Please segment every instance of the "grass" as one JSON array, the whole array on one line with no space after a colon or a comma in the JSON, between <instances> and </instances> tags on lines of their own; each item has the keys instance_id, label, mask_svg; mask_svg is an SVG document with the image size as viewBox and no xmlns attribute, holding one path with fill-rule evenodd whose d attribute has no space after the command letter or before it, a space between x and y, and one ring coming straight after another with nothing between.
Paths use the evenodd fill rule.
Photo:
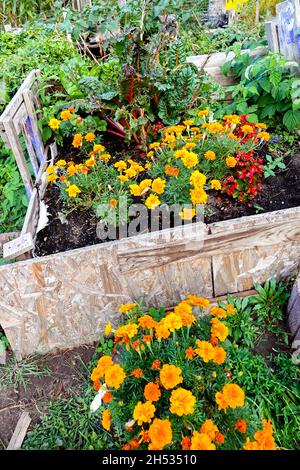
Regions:
<instances>
[{"instance_id":1,"label":"grass","mask_svg":"<svg viewBox=\"0 0 300 470\"><path fill-rule=\"evenodd\" d=\"M41 377L50 375L50 371L46 368L40 368L40 357L30 356L18 362L15 356L12 356L8 363L0 368L0 389L2 389L13 386L22 386L26 390L29 380L33 377Z\"/></svg>"}]
</instances>

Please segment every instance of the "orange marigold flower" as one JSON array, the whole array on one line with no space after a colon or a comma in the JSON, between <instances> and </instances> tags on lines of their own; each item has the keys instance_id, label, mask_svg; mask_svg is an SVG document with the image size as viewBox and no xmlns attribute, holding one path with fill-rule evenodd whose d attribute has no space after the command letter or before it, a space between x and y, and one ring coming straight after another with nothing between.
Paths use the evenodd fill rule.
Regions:
<instances>
[{"instance_id":1,"label":"orange marigold flower","mask_svg":"<svg viewBox=\"0 0 300 470\"><path fill-rule=\"evenodd\" d=\"M211 344L215 346L218 345L219 341L218 338L214 337L216 336L211 336L210 343L211 341Z\"/></svg>"},{"instance_id":2,"label":"orange marigold flower","mask_svg":"<svg viewBox=\"0 0 300 470\"><path fill-rule=\"evenodd\" d=\"M228 327L223 323L215 317L211 319L210 322L212 326L211 330L211 334L212 336L217 338L222 342L224 342L226 339L229 333Z\"/></svg>"},{"instance_id":3,"label":"orange marigold flower","mask_svg":"<svg viewBox=\"0 0 300 470\"><path fill-rule=\"evenodd\" d=\"M173 332L179 329L184 325L180 316L174 313L171 313L165 317L164 322L165 327L167 327L169 331Z\"/></svg>"},{"instance_id":4,"label":"orange marigold flower","mask_svg":"<svg viewBox=\"0 0 300 470\"><path fill-rule=\"evenodd\" d=\"M160 379L162 386L166 389L171 389L175 388L178 384L183 382L182 373L181 369L180 368L173 365L165 364L160 371Z\"/></svg>"},{"instance_id":5,"label":"orange marigold flower","mask_svg":"<svg viewBox=\"0 0 300 470\"><path fill-rule=\"evenodd\" d=\"M170 399L170 412L179 416L188 415L193 413L196 401L196 399L190 391L180 387L172 391Z\"/></svg>"},{"instance_id":6,"label":"orange marigold flower","mask_svg":"<svg viewBox=\"0 0 300 470\"><path fill-rule=\"evenodd\" d=\"M202 425L200 431L200 432L208 435L211 440L214 440L215 438L216 433L219 431L217 426L215 425L211 419L207 419Z\"/></svg>"},{"instance_id":7,"label":"orange marigold flower","mask_svg":"<svg viewBox=\"0 0 300 470\"><path fill-rule=\"evenodd\" d=\"M154 142L152 143L151 143L149 147L151 150L154 149L158 148L160 147L160 143L158 142Z\"/></svg>"},{"instance_id":8,"label":"orange marigold flower","mask_svg":"<svg viewBox=\"0 0 300 470\"><path fill-rule=\"evenodd\" d=\"M138 338L136 341L132 342L131 346L132 346L133 349L138 350L139 350L139 347L140 341Z\"/></svg>"},{"instance_id":9,"label":"orange marigold flower","mask_svg":"<svg viewBox=\"0 0 300 470\"><path fill-rule=\"evenodd\" d=\"M116 364L115 364L106 371L105 376L105 383L106 383L108 387L116 388L116 389L120 388L126 377L126 375L123 369L120 365Z\"/></svg>"},{"instance_id":10,"label":"orange marigold flower","mask_svg":"<svg viewBox=\"0 0 300 470\"><path fill-rule=\"evenodd\" d=\"M122 450L128 451L132 449L131 448L130 444L126 443L128 444L124 444L122 448Z\"/></svg>"},{"instance_id":11,"label":"orange marigold flower","mask_svg":"<svg viewBox=\"0 0 300 470\"><path fill-rule=\"evenodd\" d=\"M189 359L193 359L193 358L196 354L195 350L191 347L190 346L187 350L186 348L186 352L185 357Z\"/></svg>"},{"instance_id":12,"label":"orange marigold flower","mask_svg":"<svg viewBox=\"0 0 300 470\"><path fill-rule=\"evenodd\" d=\"M226 306L226 310L229 315L236 315L236 310L234 306L230 304L227 304Z\"/></svg>"},{"instance_id":13,"label":"orange marigold flower","mask_svg":"<svg viewBox=\"0 0 300 470\"><path fill-rule=\"evenodd\" d=\"M270 139L270 134L267 132L261 132L257 134L257 138L261 139L265 141L269 141Z\"/></svg>"},{"instance_id":14,"label":"orange marigold flower","mask_svg":"<svg viewBox=\"0 0 300 470\"><path fill-rule=\"evenodd\" d=\"M129 444L132 450L133 449L138 448L140 444L138 440L136 439L132 439L129 443Z\"/></svg>"},{"instance_id":15,"label":"orange marigold flower","mask_svg":"<svg viewBox=\"0 0 300 470\"><path fill-rule=\"evenodd\" d=\"M207 116L209 114L209 110L207 109L203 109L205 110L200 110L198 113L198 117Z\"/></svg>"},{"instance_id":16,"label":"orange marigold flower","mask_svg":"<svg viewBox=\"0 0 300 470\"><path fill-rule=\"evenodd\" d=\"M225 122L229 122L231 124L239 124L240 122L240 117L238 115L234 115L235 114L231 115L227 115L223 117L223 119Z\"/></svg>"},{"instance_id":17,"label":"orange marigold flower","mask_svg":"<svg viewBox=\"0 0 300 470\"><path fill-rule=\"evenodd\" d=\"M214 151L207 151L204 153L204 157L208 160L212 160L211 161L216 159L216 155Z\"/></svg>"},{"instance_id":18,"label":"orange marigold flower","mask_svg":"<svg viewBox=\"0 0 300 470\"><path fill-rule=\"evenodd\" d=\"M207 341L196 340L197 348L195 351L203 360L206 363L214 359L215 355L215 351L213 346L212 345L212 344Z\"/></svg>"},{"instance_id":19,"label":"orange marigold flower","mask_svg":"<svg viewBox=\"0 0 300 470\"><path fill-rule=\"evenodd\" d=\"M137 368L137 369L132 370L130 374L130 375L136 377L134 378L139 378L143 377L143 373L141 368Z\"/></svg>"},{"instance_id":20,"label":"orange marigold flower","mask_svg":"<svg viewBox=\"0 0 300 470\"><path fill-rule=\"evenodd\" d=\"M187 142L184 147L184 148L188 150L188 149L192 149L196 147L196 143L192 142ZM199 131L199 128L196 128L196 132Z\"/></svg>"},{"instance_id":21,"label":"orange marigold flower","mask_svg":"<svg viewBox=\"0 0 300 470\"><path fill-rule=\"evenodd\" d=\"M266 129L267 127L268 126L264 123L258 123L254 125L256 126L254 127L257 127L259 129Z\"/></svg>"},{"instance_id":22,"label":"orange marigold flower","mask_svg":"<svg viewBox=\"0 0 300 470\"><path fill-rule=\"evenodd\" d=\"M237 161L234 157L230 156L229 155L226 159L226 165L231 168L233 168L237 165Z\"/></svg>"},{"instance_id":23,"label":"orange marigold flower","mask_svg":"<svg viewBox=\"0 0 300 470\"><path fill-rule=\"evenodd\" d=\"M158 450L161 450L172 442L172 430L170 421L167 419L162 420L155 418L153 422L149 428L148 434L151 441L152 446Z\"/></svg>"},{"instance_id":24,"label":"orange marigold flower","mask_svg":"<svg viewBox=\"0 0 300 470\"><path fill-rule=\"evenodd\" d=\"M111 425L111 414L108 409L106 409L103 411L102 418L102 426L105 430L110 431Z\"/></svg>"},{"instance_id":25,"label":"orange marigold flower","mask_svg":"<svg viewBox=\"0 0 300 470\"><path fill-rule=\"evenodd\" d=\"M83 138L82 134L78 133L76 134L75 134L73 139L72 144L74 148L80 148L82 145Z\"/></svg>"},{"instance_id":26,"label":"orange marigold flower","mask_svg":"<svg viewBox=\"0 0 300 470\"><path fill-rule=\"evenodd\" d=\"M229 133L228 132L227 137L235 141L239 140L237 139L239 138L232 133Z\"/></svg>"},{"instance_id":27,"label":"orange marigold flower","mask_svg":"<svg viewBox=\"0 0 300 470\"><path fill-rule=\"evenodd\" d=\"M144 423L150 423L155 413L155 406L149 401L142 403L140 400L135 407L134 410L133 414L133 418L138 424L140 426Z\"/></svg>"},{"instance_id":28,"label":"orange marigold flower","mask_svg":"<svg viewBox=\"0 0 300 470\"><path fill-rule=\"evenodd\" d=\"M111 357L106 355L107 356L102 356L99 360L96 367L93 370L91 376L91 380L94 381L101 379L105 374L108 369L113 366L113 361Z\"/></svg>"},{"instance_id":29,"label":"orange marigold flower","mask_svg":"<svg viewBox=\"0 0 300 470\"><path fill-rule=\"evenodd\" d=\"M197 295L188 295L186 300L194 306L198 306L202 308L208 308L210 304L209 300L205 298L196 296Z\"/></svg>"},{"instance_id":30,"label":"orange marigold flower","mask_svg":"<svg viewBox=\"0 0 300 470\"><path fill-rule=\"evenodd\" d=\"M95 139L95 134L92 132L88 133L87 133L85 137L85 140L89 142L93 142Z\"/></svg>"},{"instance_id":31,"label":"orange marigold flower","mask_svg":"<svg viewBox=\"0 0 300 470\"><path fill-rule=\"evenodd\" d=\"M225 384L221 392L217 392L215 396L216 398L216 402L218 405L219 410L225 409L225 412L228 407L233 408L240 407L244 406L245 395L243 390L236 384Z\"/></svg>"},{"instance_id":32,"label":"orange marigold flower","mask_svg":"<svg viewBox=\"0 0 300 470\"><path fill-rule=\"evenodd\" d=\"M68 110L63 110L60 115L61 119L65 121L69 120L72 116L71 112Z\"/></svg>"},{"instance_id":33,"label":"orange marigold flower","mask_svg":"<svg viewBox=\"0 0 300 470\"><path fill-rule=\"evenodd\" d=\"M151 342L153 339L153 335L143 335L142 340L144 343L151 343Z\"/></svg>"},{"instance_id":34,"label":"orange marigold flower","mask_svg":"<svg viewBox=\"0 0 300 470\"><path fill-rule=\"evenodd\" d=\"M180 317L182 322L183 327L184 326L190 326L196 321L196 317L192 314L192 308L187 301L181 301L174 309L174 313Z\"/></svg>"},{"instance_id":35,"label":"orange marigold flower","mask_svg":"<svg viewBox=\"0 0 300 470\"><path fill-rule=\"evenodd\" d=\"M263 429L256 432L254 436L255 441L251 442L248 437L244 446L244 450L276 450L276 445L275 440L273 436L273 428L270 420L263 420Z\"/></svg>"},{"instance_id":36,"label":"orange marigold flower","mask_svg":"<svg viewBox=\"0 0 300 470\"><path fill-rule=\"evenodd\" d=\"M191 438L187 437L183 437L182 441L181 442L181 446L182 450L190 450L191 442Z\"/></svg>"},{"instance_id":37,"label":"orange marigold flower","mask_svg":"<svg viewBox=\"0 0 300 470\"><path fill-rule=\"evenodd\" d=\"M190 169L197 165L199 161L197 154L193 152L190 152L186 151L186 153L182 158L182 162L186 168Z\"/></svg>"},{"instance_id":38,"label":"orange marigold flower","mask_svg":"<svg viewBox=\"0 0 300 470\"><path fill-rule=\"evenodd\" d=\"M221 347L217 346L213 349L215 349L215 352L214 359L213 359L216 364L220 365L224 363L226 359L226 351Z\"/></svg>"},{"instance_id":39,"label":"orange marigold flower","mask_svg":"<svg viewBox=\"0 0 300 470\"><path fill-rule=\"evenodd\" d=\"M111 393L110 392L106 392L105 395L104 394L102 401L103 399L103 403L110 403L112 401L113 397Z\"/></svg>"},{"instance_id":40,"label":"orange marigold flower","mask_svg":"<svg viewBox=\"0 0 300 470\"><path fill-rule=\"evenodd\" d=\"M90 168L91 168L95 167L96 163L96 161L95 157L91 156L93 157L91 157L85 161L86 166Z\"/></svg>"},{"instance_id":41,"label":"orange marigold flower","mask_svg":"<svg viewBox=\"0 0 300 470\"><path fill-rule=\"evenodd\" d=\"M96 380L93 384L93 387L95 391L99 391L101 387L101 385L99 381L100 380Z\"/></svg>"},{"instance_id":42,"label":"orange marigold flower","mask_svg":"<svg viewBox=\"0 0 300 470\"><path fill-rule=\"evenodd\" d=\"M217 432L215 436L215 442L218 444L223 444L225 442L225 438L224 434L223 434L219 432Z\"/></svg>"},{"instance_id":43,"label":"orange marigold flower","mask_svg":"<svg viewBox=\"0 0 300 470\"><path fill-rule=\"evenodd\" d=\"M151 367L152 370L156 370L160 369L161 365L161 361L159 359L155 359L151 366Z\"/></svg>"},{"instance_id":44,"label":"orange marigold flower","mask_svg":"<svg viewBox=\"0 0 300 470\"><path fill-rule=\"evenodd\" d=\"M145 386L144 391L144 395L147 401L152 402L154 401L155 402L159 400L161 396L161 392L159 387L158 384L152 383L154 382L150 382Z\"/></svg>"},{"instance_id":45,"label":"orange marigold flower","mask_svg":"<svg viewBox=\"0 0 300 470\"><path fill-rule=\"evenodd\" d=\"M225 318L227 317L227 313L223 308L217 307L212 307L210 311L210 314L220 318Z\"/></svg>"},{"instance_id":46,"label":"orange marigold flower","mask_svg":"<svg viewBox=\"0 0 300 470\"><path fill-rule=\"evenodd\" d=\"M157 324L155 328L156 337L159 339L157 340L166 339L170 336L170 331L165 324L160 322L160 323Z\"/></svg>"},{"instance_id":47,"label":"orange marigold flower","mask_svg":"<svg viewBox=\"0 0 300 470\"><path fill-rule=\"evenodd\" d=\"M160 195L164 193L164 190L166 185L166 181L158 177L159 178L154 179L152 183L152 190L156 193Z\"/></svg>"},{"instance_id":48,"label":"orange marigold flower","mask_svg":"<svg viewBox=\"0 0 300 470\"><path fill-rule=\"evenodd\" d=\"M190 195L191 201L193 205L202 204L206 204L208 196L206 192L201 188L200 188L196 187L198 188L192 189L190 191Z\"/></svg>"},{"instance_id":49,"label":"orange marigold flower","mask_svg":"<svg viewBox=\"0 0 300 470\"><path fill-rule=\"evenodd\" d=\"M156 327L157 323L153 318L153 317L147 314L142 316L138 319L139 326L140 325L143 329L147 329L152 330Z\"/></svg>"},{"instance_id":50,"label":"orange marigold flower","mask_svg":"<svg viewBox=\"0 0 300 470\"><path fill-rule=\"evenodd\" d=\"M254 132L254 130L252 126L248 125L244 125L241 127L241 131L245 134L253 134Z\"/></svg>"},{"instance_id":51,"label":"orange marigold flower","mask_svg":"<svg viewBox=\"0 0 300 470\"><path fill-rule=\"evenodd\" d=\"M170 165L165 165L165 171L167 175L177 177L179 173L179 169L175 167L171 167Z\"/></svg>"},{"instance_id":52,"label":"orange marigold flower","mask_svg":"<svg viewBox=\"0 0 300 470\"><path fill-rule=\"evenodd\" d=\"M207 434L201 433L194 431L191 440L191 445L190 450L215 450L216 446L211 442L211 440Z\"/></svg>"},{"instance_id":53,"label":"orange marigold flower","mask_svg":"<svg viewBox=\"0 0 300 470\"><path fill-rule=\"evenodd\" d=\"M118 203L117 199L111 199L110 198L109 203L112 207L116 207Z\"/></svg>"},{"instance_id":54,"label":"orange marigold flower","mask_svg":"<svg viewBox=\"0 0 300 470\"><path fill-rule=\"evenodd\" d=\"M67 170L67 172L70 176L74 176L77 172L77 169L75 165L70 165Z\"/></svg>"},{"instance_id":55,"label":"orange marigold flower","mask_svg":"<svg viewBox=\"0 0 300 470\"><path fill-rule=\"evenodd\" d=\"M235 425L235 429L239 431L239 432L244 434L245 432L246 434L247 428L247 424L245 420L244 419L239 419L236 423Z\"/></svg>"}]
</instances>

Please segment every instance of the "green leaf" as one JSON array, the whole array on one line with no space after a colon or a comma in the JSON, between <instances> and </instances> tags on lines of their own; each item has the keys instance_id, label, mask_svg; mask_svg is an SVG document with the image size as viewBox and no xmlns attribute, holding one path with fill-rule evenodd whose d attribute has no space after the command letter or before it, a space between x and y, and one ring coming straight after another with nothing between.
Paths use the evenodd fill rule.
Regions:
<instances>
[{"instance_id":1,"label":"green leaf","mask_svg":"<svg viewBox=\"0 0 300 470\"><path fill-rule=\"evenodd\" d=\"M249 122L256 123L260 122L259 121L257 114L248 114L248 118Z\"/></svg>"},{"instance_id":2,"label":"green leaf","mask_svg":"<svg viewBox=\"0 0 300 470\"><path fill-rule=\"evenodd\" d=\"M295 129L299 129L300 125L300 111L298 110L290 110L286 112L283 117L283 123L287 128L290 131Z\"/></svg>"}]
</instances>

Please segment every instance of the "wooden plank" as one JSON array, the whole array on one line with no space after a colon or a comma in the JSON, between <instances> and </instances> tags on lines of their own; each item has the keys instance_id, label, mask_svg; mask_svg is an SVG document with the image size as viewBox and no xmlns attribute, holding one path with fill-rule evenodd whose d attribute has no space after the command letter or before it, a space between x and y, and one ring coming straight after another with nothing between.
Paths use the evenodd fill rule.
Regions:
<instances>
[{"instance_id":1,"label":"wooden plank","mask_svg":"<svg viewBox=\"0 0 300 470\"><path fill-rule=\"evenodd\" d=\"M23 94L22 96L23 91L31 87L34 82L40 74L39 70L32 70L26 78L19 89L10 102L6 107L4 111L0 117L0 122L2 122L9 117L13 117L19 108L23 100Z\"/></svg>"},{"instance_id":2,"label":"wooden plank","mask_svg":"<svg viewBox=\"0 0 300 470\"><path fill-rule=\"evenodd\" d=\"M267 21L265 23L265 27L268 45L269 50L276 53L279 53L279 49L278 30L278 26L276 18L275 20Z\"/></svg>"},{"instance_id":3,"label":"wooden plank","mask_svg":"<svg viewBox=\"0 0 300 470\"><path fill-rule=\"evenodd\" d=\"M30 416L28 412L23 412L16 426L15 430L6 450L17 450L21 449L22 445L27 433L28 428L31 422L31 420Z\"/></svg>"},{"instance_id":4,"label":"wooden plank","mask_svg":"<svg viewBox=\"0 0 300 470\"><path fill-rule=\"evenodd\" d=\"M27 115L27 111L24 103L22 102L20 106L14 116L10 119L13 123L16 130L17 135L19 135L22 131L22 127L26 119Z\"/></svg>"},{"instance_id":5,"label":"wooden plank","mask_svg":"<svg viewBox=\"0 0 300 470\"><path fill-rule=\"evenodd\" d=\"M31 233L27 233L11 241L4 244L3 247L3 259L7 260L11 260L16 258L25 253L32 250L34 247L33 239Z\"/></svg>"},{"instance_id":6,"label":"wooden plank","mask_svg":"<svg viewBox=\"0 0 300 470\"><path fill-rule=\"evenodd\" d=\"M29 89L23 90L23 97L26 108L28 115L26 122L26 129L31 139L31 141L40 164L43 164L45 161L45 151L41 136L38 127L35 110L33 104L32 97L32 93Z\"/></svg>"},{"instance_id":7,"label":"wooden plank","mask_svg":"<svg viewBox=\"0 0 300 470\"><path fill-rule=\"evenodd\" d=\"M24 183L28 198L30 198L32 191L33 185L30 173L27 166L25 156L19 141L17 133L13 124L9 119L5 119L3 122L6 134L13 152L22 178Z\"/></svg>"}]
</instances>

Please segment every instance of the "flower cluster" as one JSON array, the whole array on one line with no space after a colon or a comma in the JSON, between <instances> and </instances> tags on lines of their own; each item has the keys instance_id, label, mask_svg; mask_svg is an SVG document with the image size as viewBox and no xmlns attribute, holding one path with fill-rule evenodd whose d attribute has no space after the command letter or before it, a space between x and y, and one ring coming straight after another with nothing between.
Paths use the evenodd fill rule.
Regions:
<instances>
[{"instance_id":1,"label":"flower cluster","mask_svg":"<svg viewBox=\"0 0 300 470\"><path fill-rule=\"evenodd\" d=\"M150 309L146 314L138 305L133 303L121 305L119 311L123 316L123 321L115 330L110 322L106 329L107 340L114 344L111 354L101 357L92 372L91 379L94 384L94 389L98 392L91 407L95 411L95 400L102 412L102 427L114 435L114 429L117 429L116 447L128 450L137 449L161 450L165 448L189 450L244 449L276 449L272 426L269 421L263 421L263 430L254 432L254 440L251 439L252 434L260 425L246 398L244 390L227 374L231 363L226 359L232 346L229 337L229 328L226 322L238 313L232 304L211 305L208 299L191 294L170 311Z\"/></svg>"}]
</instances>

